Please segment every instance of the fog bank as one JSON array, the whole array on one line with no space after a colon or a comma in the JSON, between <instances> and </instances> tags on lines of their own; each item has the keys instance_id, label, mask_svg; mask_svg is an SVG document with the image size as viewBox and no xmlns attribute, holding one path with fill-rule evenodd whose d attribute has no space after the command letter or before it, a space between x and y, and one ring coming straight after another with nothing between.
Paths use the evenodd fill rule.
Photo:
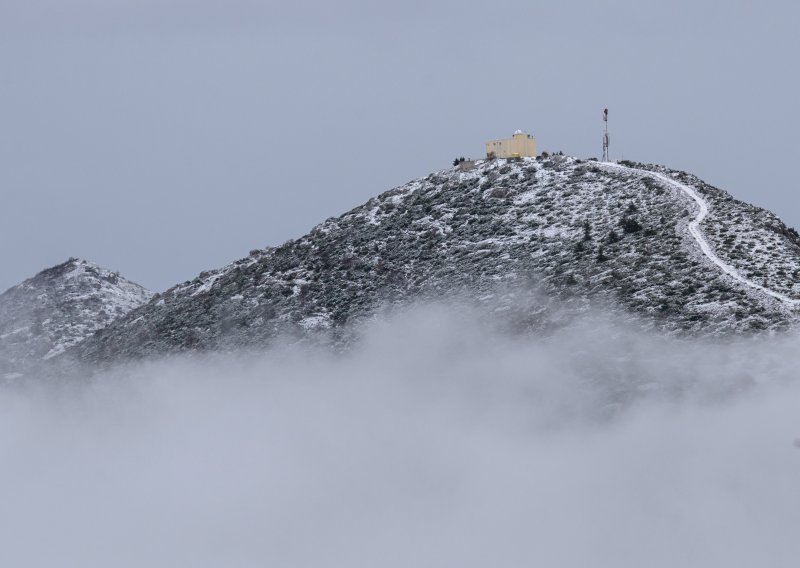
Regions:
<instances>
[{"instance_id":1,"label":"fog bank","mask_svg":"<svg viewBox=\"0 0 800 568\"><path fill-rule=\"evenodd\" d=\"M799 361L794 337L716 343L662 339L589 318L546 339L505 337L469 312L429 306L370 325L361 346L343 357L305 347L277 349L259 355L179 357L121 369L82 384L0 389L0 557L6 566L344 566L348 567L623 566L796 566L800 553L800 453L793 443L800 435L800 385L794 377Z\"/></svg>"}]
</instances>

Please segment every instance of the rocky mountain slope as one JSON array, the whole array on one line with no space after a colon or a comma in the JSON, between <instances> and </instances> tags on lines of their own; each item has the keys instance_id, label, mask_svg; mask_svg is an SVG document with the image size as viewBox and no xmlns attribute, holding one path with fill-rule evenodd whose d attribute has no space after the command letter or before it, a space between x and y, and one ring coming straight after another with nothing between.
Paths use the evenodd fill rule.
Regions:
<instances>
[{"instance_id":1,"label":"rocky mountain slope","mask_svg":"<svg viewBox=\"0 0 800 568\"><path fill-rule=\"evenodd\" d=\"M147 302L152 296L151 292L111 271L86 261L72 258L66 262L43 271L0 295L0 378L12 379L28 370L38 362L50 359L80 342L97 330L133 309Z\"/></svg>"},{"instance_id":2,"label":"rocky mountain slope","mask_svg":"<svg viewBox=\"0 0 800 568\"><path fill-rule=\"evenodd\" d=\"M348 323L370 316L382 307L402 304L421 297L449 298L456 293L509 315L517 326L534 329L558 324L565 312L580 312L595 303L614 303L639 324L672 333L724 334L783 329L793 325L800 292L800 237L772 213L737 200L691 175L657 166L630 163L610 164L557 155L515 161L480 161L472 171L444 170L385 192L340 217L327 220L303 237L274 248L252 251L250 256L170 289L106 327L72 351L82 360L101 361L181 350L265 344L280 335L305 337L323 332L340 341ZM561 307L557 312L549 306L554 298ZM534 287L545 296L529 294Z\"/></svg>"}]
</instances>

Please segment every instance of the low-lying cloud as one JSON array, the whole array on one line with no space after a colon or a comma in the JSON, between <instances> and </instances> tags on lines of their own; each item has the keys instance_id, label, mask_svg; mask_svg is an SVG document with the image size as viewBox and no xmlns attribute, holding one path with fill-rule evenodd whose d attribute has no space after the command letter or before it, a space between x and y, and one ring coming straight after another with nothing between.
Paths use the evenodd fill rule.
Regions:
<instances>
[{"instance_id":1,"label":"low-lying cloud","mask_svg":"<svg viewBox=\"0 0 800 568\"><path fill-rule=\"evenodd\" d=\"M468 310L428 306L369 325L359 346L344 356L312 348L278 348L262 354L179 357L117 370L85 382L0 390L0 554L4 566L344 566L348 567L623 566L796 566L800 553L800 427L800 383L794 378L800 358L795 337L716 342L664 339L588 318L545 339L508 337Z\"/></svg>"}]
</instances>

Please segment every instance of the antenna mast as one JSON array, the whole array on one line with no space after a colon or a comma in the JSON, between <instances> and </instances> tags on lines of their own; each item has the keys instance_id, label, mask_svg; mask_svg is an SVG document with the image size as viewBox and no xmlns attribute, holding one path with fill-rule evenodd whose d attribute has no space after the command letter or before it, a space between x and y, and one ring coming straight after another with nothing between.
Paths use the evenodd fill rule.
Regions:
<instances>
[{"instance_id":1,"label":"antenna mast","mask_svg":"<svg viewBox=\"0 0 800 568\"><path fill-rule=\"evenodd\" d=\"M602 161L606 162L609 161L608 152L609 146L608 123L608 110L606 107L603 112L604 129L603 142L603 156Z\"/></svg>"}]
</instances>

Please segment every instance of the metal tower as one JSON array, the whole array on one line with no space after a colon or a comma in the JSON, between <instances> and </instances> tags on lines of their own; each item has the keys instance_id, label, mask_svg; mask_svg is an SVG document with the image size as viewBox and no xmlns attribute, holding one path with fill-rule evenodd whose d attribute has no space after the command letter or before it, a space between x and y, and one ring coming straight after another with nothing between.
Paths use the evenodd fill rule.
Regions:
<instances>
[{"instance_id":1,"label":"metal tower","mask_svg":"<svg viewBox=\"0 0 800 568\"><path fill-rule=\"evenodd\" d=\"M608 123L608 110L606 107L603 112L604 129L603 142L603 156L602 161L606 162L609 160L608 153L609 146Z\"/></svg>"}]
</instances>

